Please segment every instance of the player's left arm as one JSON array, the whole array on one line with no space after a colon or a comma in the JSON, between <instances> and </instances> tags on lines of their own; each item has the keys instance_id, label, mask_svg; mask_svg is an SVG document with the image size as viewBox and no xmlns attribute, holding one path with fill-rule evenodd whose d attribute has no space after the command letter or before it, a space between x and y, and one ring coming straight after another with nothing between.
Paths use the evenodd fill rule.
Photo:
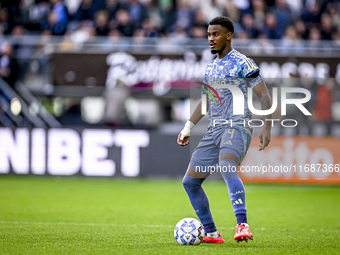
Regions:
<instances>
[{"instance_id":1,"label":"player's left arm","mask_svg":"<svg viewBox=\"0 0 340 255\"><path fill-rule=\"evenodd\" d=\"M271 108L272 104L272 100L267 87L264 81L262 81L253 88L254 91L259 98L261 102L262 110L266 110ZM269 144L271 136L271 122L267 121L264 121L264 125L259 136L260 140L259 151L261 151L265 149ZM271 119L271 114L264 116L264 119Z\"/></svg>"}]
</instances>

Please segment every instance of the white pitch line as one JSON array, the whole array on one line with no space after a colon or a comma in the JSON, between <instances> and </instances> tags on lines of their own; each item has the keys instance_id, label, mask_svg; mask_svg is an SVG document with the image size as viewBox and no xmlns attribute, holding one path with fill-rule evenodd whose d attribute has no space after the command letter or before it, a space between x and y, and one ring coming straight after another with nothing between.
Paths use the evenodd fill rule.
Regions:
<instances>
[{"instance_id":1,"label":"white pitch line","mask_svg":"<svg viewBox=\"0 0 340 255\"><path fill-rule=\"evenodd\" d=\"M157 225L133 224L126 224L106 223L84 223L64 222L29 222L9 221L0 221L0 224L13 224L17 225L21 224L30 225L28 224L47 225L65 225L84 226L110 226L132 227L152 227L150 228L156 227L154 228L161 227L175 227L171 225Z\"/></svg>"},{"instance_id":2,"label":"white pitch line","mask_svg":"<svg viewBox=\"0 0 340 255\"><path fill-rule=\"evenodd\" d=\"M176 225L157 225L137 224L127 224L107 223L85 223L65 222L29 222L9 221L0 221L0 224L13 224L18 225L22 224L29 225L35 224L40 225L64 225L85 226L91 226L95 227L100 226L107 226L126 227L137 227L158 228L172 228ZM218 227L218 229L227 230L233 230L236 228L234 227ZM265 230L265 228L261 228L259 229L255 228L255 230Z\"/></svg>"},{"instance_id":3,"label":"white pitch line","mask_svg":"<svg viewBox=\"0 0 340 255\"><path fill-rule=\"evenodd\" d=\"M41 225L63 225L84 226L89 226L94 227L105 226L126 227L137 227L156 228L173 228L176 226L174 225L159 225L137 224L128 224L106 223L87 223L65 222L33 222L35 221L30 222L10 221L0 221L0 224L25 225L34 225L32 224ZM225 230L235 230L235 227L218 227L218 229ZM258 227L260 228L252 228L253 230L258 231L263 231L267 229L263 227ZM338 233L338 230L336 230L332 231L328 229L327 232L333 232ZM296 230L303 231L303 229L294 229L293 227L292 231ZM320 232L324 232L327 230L323 229L319 229ZM316 231L316 229L312 229L309 231ZM287 229L283 229L284 232Z\"/></svg>"}]
</instances>

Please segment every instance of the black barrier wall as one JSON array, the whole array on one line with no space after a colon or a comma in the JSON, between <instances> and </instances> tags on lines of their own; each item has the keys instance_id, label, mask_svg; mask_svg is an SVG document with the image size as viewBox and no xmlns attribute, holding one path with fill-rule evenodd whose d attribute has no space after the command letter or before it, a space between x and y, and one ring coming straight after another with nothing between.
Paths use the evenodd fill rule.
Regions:
<instances>
[{"instance_id":1,"label":"black barrier wall","mask_svg":"<svg viewBox=\"0 0 340 255\"><path fill-rule=\"evenodd\" d=\"M193 134L190 138L190 146L181 147L176 144L177 134L165 134L158 131L112 129L87 129L77 130L69 128L54 128L45 130L40 128L29 129L25 128L12 129L8 128L0 128L0 174L13 175L75 176L128 177L149 177L153 178L166 177L182 177L186 171L190 158L191 150L195 148L201 136ZM318 183L340 184L340 156L338 152L338 146L340 138L329 137L293 136L289 137L281 136L272 137L269 147L264 151L258 151L259 139L255 134L247 154L238 170L239 175L247 181L266 182L295 182ZM221 174L215 173L213 178L219 178ZM219 172L215 169L211 172Z\"/></svg>"},{"instance_id":2,"label":"black barrier wall","mask_svg":"<svg viewBox=\"0 0 340 255\"><path fill-rule=\"evenodd\" d=\"M39 128L32 129L20 128L13 130L9 128L0 128L0 174L37 175L54 175L71 176L75 175L92 176L101 176L110 177L114 176L139 177L182 176L186 169L190 155L189 147L179 147L176 142L176 135L165 135L155 132L150 132L143 130L126 130L92 129L77 130L68 128L46 130Z\"/></svg>"}]
</instances>

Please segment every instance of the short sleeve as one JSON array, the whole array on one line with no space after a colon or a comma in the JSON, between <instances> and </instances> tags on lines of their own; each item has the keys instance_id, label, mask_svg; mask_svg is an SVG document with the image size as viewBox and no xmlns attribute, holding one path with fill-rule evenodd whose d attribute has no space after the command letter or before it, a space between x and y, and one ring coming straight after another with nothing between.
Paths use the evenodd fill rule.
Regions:
<instances>
[{"instance_id":1,"label":"short sleeve","mask_svg":"<svg viewBox=\"0 0 340 255\"><path fill-rule=\"evenodd\" d=\"M254 87L263 81L263 79L261 75L260 76L260 71L258 67L254 61L250 58L246 58L243 64L242 68L243 76L247 79L248 85L248 86L252 88Z\"/></svg>"},{"instance_id":2,"label":"short sleeve","mask_svg":"<svg viewBox=\"0 0 340 255\"><path fill-rule=\"evenodd\" d=\"M207 94L205 90L207 89L207 87L203 85L202 86L202 94ZM204 85L205 84L208 84L208 81L206 73L205 76L203 80Z\"/></svg>"}]
</instances>

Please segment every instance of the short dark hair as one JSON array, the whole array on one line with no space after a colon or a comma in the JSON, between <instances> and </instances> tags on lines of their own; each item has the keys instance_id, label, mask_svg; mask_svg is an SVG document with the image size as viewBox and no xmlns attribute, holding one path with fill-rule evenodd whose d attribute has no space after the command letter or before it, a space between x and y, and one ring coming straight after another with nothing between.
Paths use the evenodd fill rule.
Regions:
<instances>
[{"instance_id":1,"label":"short dark hair","mask_svg":"<svg viewBox=\"0 0 340 255\"><path fill-rule=\"evenodd\" d=\"M210 21L209 25L221 25L221 26L226 28L230 31L228 32L234 33L234 25L232 21L227 17L223 16L220 16L216 17Z\"/></svg>"}]
</instances>

